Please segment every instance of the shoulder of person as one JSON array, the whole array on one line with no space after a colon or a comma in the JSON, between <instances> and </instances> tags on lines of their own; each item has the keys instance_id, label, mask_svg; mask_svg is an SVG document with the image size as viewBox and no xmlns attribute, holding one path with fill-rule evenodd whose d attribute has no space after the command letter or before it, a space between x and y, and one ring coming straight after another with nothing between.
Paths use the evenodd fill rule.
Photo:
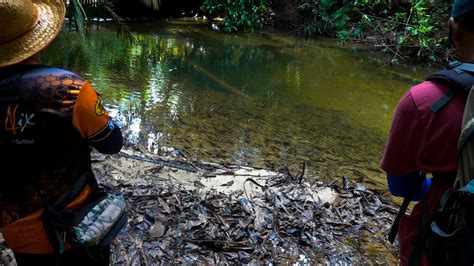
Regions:
<instances>
[{"instance_id":1,"label":"shoulder of person","mask_svg":"<svg viewBox=\"0 0 474 266\"><path fill-rule=\"evenodd\" d=\"M34 79L42 82L47 81L45 82L58 81L66 81L65 84L72 84L80 86L84 84L85 80L82 76L72 71L66 69L48 66L42 65L38 65L26 71L23 76L24 79Z\"/></svg>"},{"instance_id":2,"label":"shoulder of person","mask_svg":"<svg viewBox=\"0 0 474 266\"><path fill-rule=\"evenodd\" d=\"M428 111L434 103L444 96L449 89L447 85L441 83L430 81L425 81L421 83L414 86L410 88L406 95L409 95L409 97L405 97L401 99L411 99L415 105L417 109L421 112Z\"/></svg>"}]
</instances>

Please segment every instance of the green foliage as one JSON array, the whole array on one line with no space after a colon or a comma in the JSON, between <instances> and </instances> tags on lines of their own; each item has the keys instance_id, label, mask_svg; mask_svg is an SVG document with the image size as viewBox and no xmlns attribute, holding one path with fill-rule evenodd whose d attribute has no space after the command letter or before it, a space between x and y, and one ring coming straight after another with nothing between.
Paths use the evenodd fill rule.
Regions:
<instances>
[{"instance_id":1,"label":"green foliage","mask_svg":"<svg viewBox=\"0 0 474 266\"><path fill-rule=\"evenodd\" d=\"M309 36L320 35L328 33L333 29L334 23L334 19L332 15L335 12L337 3L331 0L304 0L298 7L301 17L306 20L304 24L306 25L304 28L304 35Z\"/></svg>"},{"instance_id":2,"label":"green foliage","mask_svg":"<svg viewBox=\"0 0 474 266\"><path fill-rule=\"evenodd\" d=\"M322 35L336 35L340 41L344 41L351 37L360 38L363 34L363 21L360 21L353 19L358 17L359 6L369 5L365 3L360 3L357 1L348 2L344 4L338 3L341 1L321 0L301 0L298 6L299 15L303 20L304 29L303 30L304 35L308 37Z\"/></svg>"},{"instance_id":3,"label":"green foliage","mask_svg":"<svg viewBox=\"0 0 474 266\"><path fill-rule=\"evenodd\" d=\"M224 19L218 23L222 30L228 33L238 31L247 31L252 32L256 29L261 29L264 24L264 19L268 9L266 0L205 0L201 8L208 16L221 17Z\"/></svg>"},{"instance_id":4,"label":"green foliage","mask_svg":"<svg viewBox=\"0 0 474 266\"><path fill-rule=\"evenodd\" d=\"M302 31L305 36L336 36L341 42L350 39L368 41L367 36L378 47L384 47L384 51L391 51L394 55L393 63L407 55L415 55L419 58L425 58L434 62L444 48L446 23L449 16L450 3L441 4L430 1L422 0L404 1L400 4L394 5L390 1L344 0L335 1L327 0L296 0L299 20L303 26Z\"/></svg>"},{"instance_id":5,"label":"green foliage","mask_svg":"<svg viewBox=\"0 0 474 266\"><path fill-rule=\"evenodd\" d=\"M432 61L437 61L438 54L442 54L446 41L446 22L449 16L451 5L447 3L443 4L433 5L426 1L415 1L405 9L395 12L388 16L388 20L381 24L383 30L380 34L392 32L393 38L385 38L381 45L394 46L397 48L396 53L408 54L409 51L418 58L423 58ZM397 62L398 58L394 57L393 62Z\"/></svg>"},{"instance_id":6,"label":"green foliage","mask_svg":"<svg viewBox=\"0 0 474 266\"><path fill-rule=\"evenodd\" d=\"M411 9L411 13L412 17L411 21L412 25L406 27L406 37L401 37L405 40L410 39L418 39L419 47L420 47L419 54L427 52L430 52L430 47L436 45L436 40L433 36L432 33L434 29L431 23L431 17L427 11L428 9L426 3L421 1L414 4ZM410 42L401 41L401 44L408 43Z\"/></svg>"},{"instance_id":7,"label":"green foliage","mask_svg":"<svg viewBox=\"0 0 474 266\"><path fill-rule=\"evenodd\" d=\"M84 32L87 21L88 20L87 15L85 11L82 6L81 2L78 0L72 0L68 3L70 4L67 6L67 14L68 18L71 23L70 25L80 32Z\"/></svg>"},{"instance_id":8,"label":"green foliage","mask_svg":"<svg viewBox=\"0 0 474 266\"><path fill-rule=\"evenodd\" d=\"M67 5L67 15L69 22L69 27L78 31L82 35L89 30L93 23L94 18L97 22L101 19L112 18L117 27L117 32L122 34L128 41L133 41L134 37L122 18L114 12L110 3L105 0L92 1L76 0L70 0L68 1L64 0ZM151 1L142 0L142 3L152 5L149 7L154 7L154 5L158 5L162 2L159 0L149 0Z\"/></svg>"}]
</instances>

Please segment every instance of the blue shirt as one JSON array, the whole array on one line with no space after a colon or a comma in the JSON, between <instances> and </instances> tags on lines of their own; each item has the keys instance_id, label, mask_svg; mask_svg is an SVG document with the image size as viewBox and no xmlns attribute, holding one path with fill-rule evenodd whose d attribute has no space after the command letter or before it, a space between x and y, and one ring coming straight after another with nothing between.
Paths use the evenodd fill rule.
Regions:
<instances>
[{"instance_id":1,"label":"blue shirt","mask_svg":"<svg viewBox=\"0 0 474 266\"><path fill-rule=\"evenodd\" d=\"M393 175L389 173L387 175L387 179L389 191L395 196L406 198L412 189L415 181L418 177L420 173L418 171L416 172L404 175ZM425 199L428 192L431 186L431 179L427 177L418 191L412 199L412 201L421 201Z\"/></svg>"}]
</instances>

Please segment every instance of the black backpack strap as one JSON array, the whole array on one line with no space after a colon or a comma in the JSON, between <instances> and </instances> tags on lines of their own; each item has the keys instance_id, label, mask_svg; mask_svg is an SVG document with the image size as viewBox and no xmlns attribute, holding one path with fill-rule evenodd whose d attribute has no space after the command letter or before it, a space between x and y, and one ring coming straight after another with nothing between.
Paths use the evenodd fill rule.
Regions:
<instances>
[{"instance_id":1,"label":"black backpack strap","mask_svg":"<svg viewBox=\"0 0 474 266\"><path fill-rule=\"evenodd\" d=\"M50 204L44 201L44 210L41 218L49 241L55 251L58 258L65 252L65 233L58 229L68 224L67 223L63 216L69 213L64 212L64 208L77 197L78 197L87 185L90 186L92 191L96 190L98 186L97 182L92 172L86 172L79 177L70 190L58 198L54 203Z\"/></svg>"},{"instance_id":2,"label":"black backpack strap","mask_svg":"<svg viewBox=\"0 0 474 266\"><path fill-rule=\"evenodd\" d=\"M460 192L458 191L449 190L444 194L443 195L439 202L440 206L438 210L438 212L444 212L449 211L446 206L451 202L448 201L452 201L458 197ZM433 220L430 224L431 231L436 234L444 238L451 237L461 230L458 228L452 232L447 232L443 229L440 226L436 220Z\"/></svg>"},{"instance_id":3,"label":"black backpack strap","mask_svg":"<svg viewBox=\"0 0 474 266\"><path fill-rule=\"evenodd\" d=\"M429 208L427 200L423 202L423 206L424 210L423 212L422 219L418 232L412 240L412 251L410 255L408 265L411 266L417 266L421 263L423 255L424 254L428 255L428 259L431 265L443 265L438 262L432 262L433 256L432 252L431 254L425 253L429 251L427 244L427 241L431 236L433 232L433 225L434 221L436 221L438 213L444 210L446 205L452 198L453 190L449 190L443 194L439 201L438 210L433 214L429 214Z\"/></svg>"},{"instance_id":4,"label":"black backpack strap","mask_svg":"<svg viewBox=\"0 0 474 266\"><path fill-rule=\"evenodd\" d=\"M404 198L403 202L395 219L393 223L388 237L388 241L392 244L394 243L395 238L398 233L399 226L401 218L402 218L406 211L409 205L413 198L419 190L426 178L426 174L424 173L420 173L420 174L414 181L413 185L410 189L408 194L406 198Z\"/></svg>"},{"instance_id":5,"label":"black backpack strap","mask_svg":"<svg viewBox=\"0 0 474 266\"><path fill-rule=\"evenodd\" d=\"M456 90L448 90L444 95L433 104L430 108L430 109L432 112L436 112L440 110L443 107L450 101L458 94L458 91Z\"/></svg>"},{"instance_id":6,"label":"black backpack strap","mask_svg":"<svg viewBox=\"0 0 474 266\"><path fill-rule=\"evenodd\" d=\"M454 64L453 69L459 73L465 72L474 73L474 64L470 63L462 63L458 61L451 63Z\"/></svg>"},{"instance_id":7,"label":"black backpack strap","mask_svg":"<svg viewBox=\"0 0 474 266\"><path fill-rule=\"evenodd\" d=\"M52 205L55 209L62 209L64 208L71 202L76 198L77 198L88 184L93 192L98 186L97 182L93 173L88 171L84 173L76 180L76 181L69 191L61 195Z\"/></svg>"},{"instance_id":8,"label":"black backpack strap","mask_svg":"<svg viewBox=\"0 0 474 266\"><path fill-rule=\"evenodd\" d=\"M454 62L451 62L446 69L432 74L425 80L432 81L441 82L449 84L452 89L450 90L431 106L430 109L433 112L437 112L442 108L460 92L464 92L468 93L471 89L474 84L474 64L468 63L462 63L458 61Z\"/></svg>"},{"instance_id":9,"label":"black backpack strap","mask_svg":"<svg viewBox=\"0 0 474 266\"><path fill-rule=\"evenodd\" d=\"M54 209L50 206L45 206L41 217L44 228L48 239L55 253L57 261L59 260L61 255L65 253L65 235L61 233L56 230L56 224L53 217L55 214Z\"/></svg>"}]
</instances>

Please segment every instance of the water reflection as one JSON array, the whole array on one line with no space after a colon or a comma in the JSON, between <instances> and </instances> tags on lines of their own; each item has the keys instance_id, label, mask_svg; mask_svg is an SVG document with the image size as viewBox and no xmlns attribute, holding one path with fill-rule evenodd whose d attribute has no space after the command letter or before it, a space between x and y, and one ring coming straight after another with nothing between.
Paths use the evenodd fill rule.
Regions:
<instances>
[{"instance_id":1,"label":"water reflection","mask_svg":"<svg viewBox=\"0 0 474 266\"><path fill-rule=\"evenodd\" d=\"M123 128L129 141L140 143L156 152L165 147L172 146L186 152L190 158L274 168L287 164L296 170L302 161L307 161L312 176L333 178L345 175L376 184L382 180L378 166L393 110L400 96L410 85L410 77L420 78L420 70L390 69L384 71L367 57L320 43L308 42L273 34L266 34L258 36L245 34L225 35L209 31L207 27L185 22L174 21L169 23L132 25L132 29L137 33L138 41L132 44L121 42L110 29L94 30L88 43L73 34L58 39L46 53L47 63L72 69L88 78L102 95L107 108Z\"/></svg>"}]
</instances>

